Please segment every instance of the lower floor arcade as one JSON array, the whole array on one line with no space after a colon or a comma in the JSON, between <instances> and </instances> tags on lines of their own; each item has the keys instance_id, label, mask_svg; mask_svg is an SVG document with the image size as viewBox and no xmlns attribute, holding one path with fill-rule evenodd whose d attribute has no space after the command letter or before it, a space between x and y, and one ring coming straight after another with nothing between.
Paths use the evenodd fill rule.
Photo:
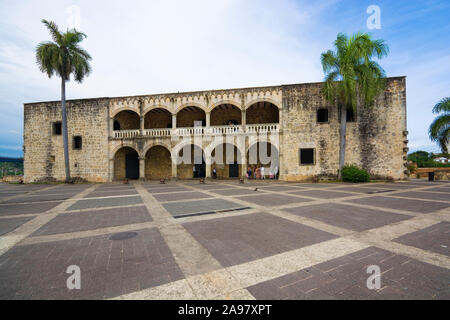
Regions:
<instances>
[{"instance_id":1,"label":"lower floor arcade","mask_svg":"<svg viewBox=\"0 0 450 320\"><path fill-rule=\"evenodd\" d=\"M207 178L228 179L249 177L254 178L253 174L249 176L249 171L253 173L258 170L264 174L261 178L277 177L279 169L279 153L277 148L268 142L256 142L244 151L233 143L222 143L214 146L202 147L196 144L187 144L182 147L170 149L163 145L155 145L140 153L133 146L122 146L116 150L110 162L111 180L138 179L152 180L169 179L184 179Z\"/></svg>"}]
</instances>

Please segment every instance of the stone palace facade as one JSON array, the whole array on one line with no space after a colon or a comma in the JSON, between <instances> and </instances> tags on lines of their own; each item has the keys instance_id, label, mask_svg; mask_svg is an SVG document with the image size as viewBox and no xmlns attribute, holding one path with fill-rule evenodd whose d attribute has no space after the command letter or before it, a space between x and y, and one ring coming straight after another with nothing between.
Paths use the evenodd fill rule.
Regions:
<instances>
[{"instance_id":1,"label":"stone palace facade","mask_svg":"<svg viewBox=\"0 0 450 320\"><path fill-rule=\"evenodd\" d=\"M67 100L67 112L71 176L91 181L102 182L127 179L151 179L172 178L184 179L215 176L219 179L224 178L244 177L249 166L263 166L267 177L276 173L280 180L291 181L309 180L315 177L333 177L337 175L339 156L339 110L327 102L321 94L322 82L301 84L235 89L121 97ZM386 90L377 98L374 107L348 112L346 163L353 163L368 170L373 177L400 179L406 178L407 129L406 122L406 77L388 78ZM29 103L24 105L24 181L64 180L64 161L60 101Z\"/></svg>"}]
</instances>

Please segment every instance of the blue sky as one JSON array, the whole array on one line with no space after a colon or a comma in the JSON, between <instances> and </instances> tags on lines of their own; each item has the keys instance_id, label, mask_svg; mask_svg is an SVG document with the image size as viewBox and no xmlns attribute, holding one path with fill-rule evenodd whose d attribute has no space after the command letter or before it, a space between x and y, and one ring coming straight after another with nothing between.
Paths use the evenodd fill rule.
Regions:
<instances>
[{"instance_id":1,"label":"blue sky","mask_svg":"<svg viewBox=\"0 0 450 320\"><path fill-rule=\"evenodd\" d=\"M50 39L46 30L40 22L42 18L55 21L62 29L66 29L73 16L68 8L75 6L80 9L80 29L89 36L82 45L92 56L93 73L81 84L70 82L67 87L67 95L69 99L255 86L323 81L323 74L320 63L320 54L331 47L338 32L353 33L358 31L369 32L376 38L385 39L390 48L390 55L380 62L389 76L407 76L407 107L410 150L438 151L437 147L428 140L427 130L434 117L430 110L440 99L450 94L450 1L337 1L250 0L132 1L22 1L0 0L0 156L22 156L23 103L60 99L60 84L57 78L48 79L35 65L34 49L38 43ZM370 5L379 5L381 16L381 29L368 29L366 22L370 15L366 11Z\"/></svg>"}]
</instances>

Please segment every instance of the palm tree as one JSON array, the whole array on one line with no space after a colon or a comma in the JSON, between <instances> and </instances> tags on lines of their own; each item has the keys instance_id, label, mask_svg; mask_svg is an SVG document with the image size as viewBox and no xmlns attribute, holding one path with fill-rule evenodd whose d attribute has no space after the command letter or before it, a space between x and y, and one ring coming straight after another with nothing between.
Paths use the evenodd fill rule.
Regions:
<instances>
[{"instance_id":1,"label":"palm tree","mask_svg":"<svg viewBox=\"0 0 450 320\"><path fill-rule=\"evenodd\" d=\"M65 85L66 81L70 81L70 75L73 74L75 81L81 83L85 76L89 75L91 68L88 61L91 60L91 56L78 45L86 36L85 34L73 29L64 32L60 32L57 26L54 22L49 22L43 19L42 23L47 27L54 42L50 41L40 43L36 49L36 55L37 63L41 71L47 74L50 79L55 74L61 78L61 96L62 118L62 129L64 149L65 170L66 182L70 182L70 169L68 147L68 140L65 93Z\"/></svg>"},{"instance_id":2,"label":"palm tree","mask_svg":"<svg viewBox=\"0 0 450 320\"><path fill-rule=\"evenodd\" d=\"M372 40L371 35L364 33L356 33L349 38L344 33L339 33L334 43L335 50L329 50L321 54L321 61L325 77L325 81L323 89L323 94L328 101L340 109L340 143L339 166L338 178L341 179L341 174L345 161L346 127L347 109L356 110L362 105L368 107L372 105L376 96L385 89L385 73L379 64L371 59L375 56L380 59L388 54L389 49L383 40Z\"/></svg>"},{"instance_id":3,"label":"palm tree","mask_svg":"<svg viewBox=\"0 0 450 320\"><path fill-rule=\"evenodd\" d=\"M432 111L435 114L443 113L436 118L430 126L429 131L429 135L431 140L438 143L443 153L448 153L448 146L450 134L450 97L444 98L435 105Z\"/></svg>"}]
</instances>

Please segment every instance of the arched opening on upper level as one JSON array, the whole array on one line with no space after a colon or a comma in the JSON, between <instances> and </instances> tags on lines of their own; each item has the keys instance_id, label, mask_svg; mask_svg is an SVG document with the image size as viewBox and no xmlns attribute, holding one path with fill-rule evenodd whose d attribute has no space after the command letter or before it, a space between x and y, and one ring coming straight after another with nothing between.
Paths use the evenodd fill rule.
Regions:
<instances>
[{"instance_id":1,"label":"arched opening on upper level","mask_svg":"<svg viewBox=\"0 0 450 320\"><path fill-rule=\"evenodd\" d=\"M234 145L230 143L224 143L215 147L211 153L211 172L213 178L237 178L241 176L241 166L239 165L241 162L241 154L238 148ZM215 174L213 173L215 168Z\"/></svg>"},{"instance_id":2,"label":"arched opening on upper level","mask_svg":"<svg viewBox=\"0 0 450 320\"><path fill-rule=\"evenodd\" d=\"M178 178L186 179L193 178L204 178L206 174L206 168L205 155L203 149L199 146L194 144L190 144L184 146L178 153L178 157L177 174Z\"/></svg>"},{"instance_id":3,"label":"arched opening on upper level","mask_svg":"<svg viewBox=\"0 0 450 320\"><path fill-rule=\"evenodd\" d=\"M169 150L165 147L160 145L152 146L146 153L145 158L145 178L151 180L167 179L171 177L172 172L171 171L172 165L171 154Z\"/></svg>"},{"instance_id":4,"label":"arched opening on upper level","mask_svg":"<svg viewBox=\"0 0 450 320\"><path fill-rule=\"evenodd\" d=\"M129 110L125 110L118 113L114 116L114 129L119 128L118 130L129 130L140 129L140 117L136 112Z\"/></svg>"},{"instance_id":5,"label":"arched opening on upper level","mask_svg":"<svg viewBox=\"0 0 450 320\"><path fill-rule=\"evenodd\" d=\"M246 114L246 124L256 124L275 123L279 123L279 110L277 106L272 103L265 101L261 101L253 104L247 109Z\"/></svg>"},{"instance_id":6,"label":"arched opening on upper level","mask_svg":"<svg viewBox=\"0 0 450 320\"><path fill-rule=\"evenodd\" d=\"M114 158L114 180L133 179L139 179L139 157L138 152L134 149L130 147L122 147L115 153Z\"/></svg>"},{"instance_id":7,"label":"arched opening on upper level","mask_svg":"<svg viewBox=\"0 0 450 320\"><path fill-rule=\"evenodd\" d=\"M213 126L238 125L242 124L242 114L240 109L234 105L230 104L222 104L217 106L211 111L210 118L210 125Z\"/></svg>"},{"instance_id":8,"label":"arched opening on upper level","mask_svg":"<svg viewBox=\"0 0 450 320\"><path fill-rule=\"evenodd\" d=\"M144 127L145 129L168 128L172 128L172 117L171 113L167 110L162 108L155 108L146 113L144 119Z\"/></svg>"},{"instance_id":9,"label":"arched opening on upper level","mask_svg":"<svg viewBox=\"0 0 450 320\"><path fill-rule=\"evenodd\" d=\"M177 113L177 128L190 127L198 126L196 125L206 126L206 115L205 111L198 107L194 106L186 106Z\"/></svg>"}]
</instances>

